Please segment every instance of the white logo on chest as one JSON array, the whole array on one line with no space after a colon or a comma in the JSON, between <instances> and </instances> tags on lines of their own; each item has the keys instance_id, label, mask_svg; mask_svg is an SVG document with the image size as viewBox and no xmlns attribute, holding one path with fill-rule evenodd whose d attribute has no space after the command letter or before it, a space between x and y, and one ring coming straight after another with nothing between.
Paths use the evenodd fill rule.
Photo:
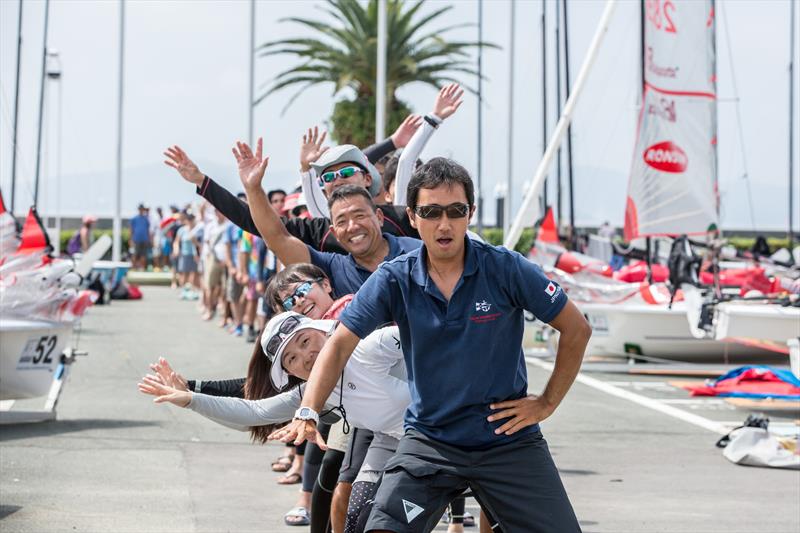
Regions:
<instances>
[{"instance_id":1,"label":"white logo on chest","mask_svg":"<svg viewBox=\"0 0 800 533\"><path fill-rule=\"evenodd\" d=\"M484 301L475 303L475 309L476 311L487 312L491 309L491 304L486 302L485 299Z\"/></svg>"}]
</instances>

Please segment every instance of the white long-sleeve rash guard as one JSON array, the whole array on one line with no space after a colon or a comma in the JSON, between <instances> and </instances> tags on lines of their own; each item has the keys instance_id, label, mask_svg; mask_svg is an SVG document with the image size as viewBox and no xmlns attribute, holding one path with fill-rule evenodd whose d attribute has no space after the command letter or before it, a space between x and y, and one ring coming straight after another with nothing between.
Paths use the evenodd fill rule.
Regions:
<instances>
[{"instance_id":1,"label":"white long-sleeve rash guard","mask_svg":"<svg viewBox=\"0 0 800 533\"><path fill-rule=\"evenodd\" d=\"M386 434L399 439L403 433L403 415L410 402L406 370L397 327L393 326L377 330L358 343L343 372L343 384L337 386L326 402L325 410L339 405L340 399L346 410L348 422L355 426ZM211 396L194 392L188 408L212 420L228 427L245 431L250 427L284 422L292 419L301 402L302 390L297 387L291 390L270 398L259 400L247 400L239 398Z\"/></svg>"}]
</instances>

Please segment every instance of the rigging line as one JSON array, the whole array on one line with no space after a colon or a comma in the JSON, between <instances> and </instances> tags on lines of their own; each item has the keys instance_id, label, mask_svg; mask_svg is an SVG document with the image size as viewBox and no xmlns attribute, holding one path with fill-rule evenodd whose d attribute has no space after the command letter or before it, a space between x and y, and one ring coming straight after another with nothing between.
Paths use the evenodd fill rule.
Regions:
<instances>
[{"instance_id":1,"label":"rigging line","mask_svg":"<svg viewBox=\"0 0 800 533\"><path fill-rule=\"evenodd\" d=\"M720 2L720 10L723 16L725 39L728 52L735 103L737 129L743 168L744 172L742 177L744 178L747 191L747 195L751 226L755 232L756 226L751 188L746 157L745 146L740 107L740 101L734 66L732 47L730 41L730 33L725 2Z\"/></svg>"},{"instance_id":2,"label":"rigging line","mask_svg":"<svg viewBox=\"0 0 800 533\"><path fill-rule=\"evenodd\" d=\"M14 147L12 141L12 150L16 150L19 169L18 176L24 175L30 178L30 170L25 160L23 152L20 147L21 144L18 139L18 144ZM0 81L0 97L5 101L6 105L2 105L5 121L6 128L12 133L10 124L12 123L11 119L8 114L8 109L11 108L10 99L5 89L4 85ZM24 184L27 193L31 196L33 195L33 190L29 179L21 179L20 182Z\"/></svg>"}]
</instances>

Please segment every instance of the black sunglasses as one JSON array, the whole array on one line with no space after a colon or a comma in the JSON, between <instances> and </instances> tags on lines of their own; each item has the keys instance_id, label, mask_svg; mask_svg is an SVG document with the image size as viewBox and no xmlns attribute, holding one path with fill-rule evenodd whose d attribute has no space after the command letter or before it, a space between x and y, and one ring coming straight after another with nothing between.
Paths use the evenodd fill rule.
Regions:
<instances>
[{"instance_id":1,"label":"black sunglasses","mask_svg":"<svg viewBox=\"0 0 800 533\"><path fill-rule=\"evenodd\" d=\"M446 206L436 205L438 204L428 205L419 205L415 207L414 211L419 218L428 219L437 219L441 218L442 214L446 212L448 218L455 219L467 217L470 210L470 205L463 203L453 203Z\"/></svg>"},{"instance_id":2,"label":"black sunglasses","mask_svg":"<svg viewBox=\"0 0 800 533\"><path fill-rule=\"evenodd\" d=\"M267 344L266 351L268 357L274 362L278 349L287 336L293 332L301 322L301 318L297 316L291 316L286 318L280 326L278 332L274 334Z\"/></svg>"}]
</instances>

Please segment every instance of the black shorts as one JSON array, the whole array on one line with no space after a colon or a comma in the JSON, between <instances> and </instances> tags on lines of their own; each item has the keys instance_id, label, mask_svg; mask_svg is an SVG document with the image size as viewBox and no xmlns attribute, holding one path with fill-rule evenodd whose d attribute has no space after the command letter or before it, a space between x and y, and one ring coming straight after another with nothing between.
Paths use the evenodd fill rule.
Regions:
<instances>
[{"instance_id":1,"label":"black shorts","mask_svg":"<svg viewBox=\"0 0 800 533\"><path fill-rule=\"evenodd\" d=\"M338 481L352 484L356 478L363 463L373 438L373 432L362 428L353 428L349 445L342 464Z\"/></svg>"},{"instance_id":2,"label":"black shorts","mask_svg":"<svg viewBox=\"0 0 800 533\"><path fill-rule=\"evenodd\" d=\"M414 430L408 430L400 441L396 454L388 461L365 531L386 530L398 533L431 531L438 523L447 504L469 487L481 506L495 518L504 533L564 533L581 532L580 527L552 459L546 442L540 433L522 436L512 442L481 451L468 451L433 440Z\"/></svg>"}]
</instances>

